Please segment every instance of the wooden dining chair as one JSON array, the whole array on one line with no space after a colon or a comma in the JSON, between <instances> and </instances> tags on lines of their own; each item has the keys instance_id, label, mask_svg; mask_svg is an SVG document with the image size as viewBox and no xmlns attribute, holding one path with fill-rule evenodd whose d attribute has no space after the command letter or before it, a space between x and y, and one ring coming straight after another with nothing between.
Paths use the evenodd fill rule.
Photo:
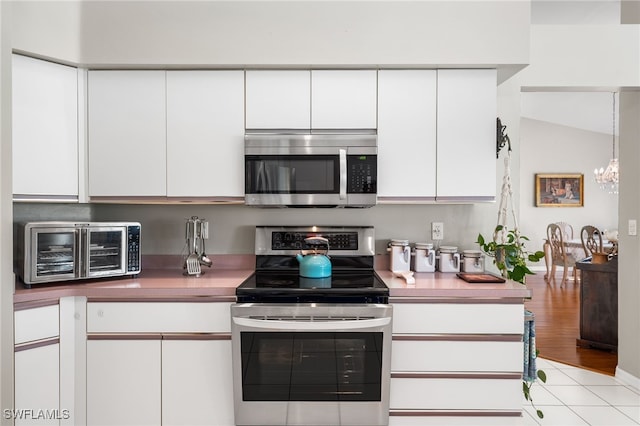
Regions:
<instances>
[{"instance_id":1,"label":"wooden dining chair","mask_svg":"<svg viewBox=\"0 0 640 426\"><path fill-rule=\"evenodd\" d=\"M603 253L603 241L602 234L599 229L595 227L590 225L582 226L581 233L581 239L583 247L585 253L585 257L592 256L594 252Z\"/></svg>"},{"instance_id":2,"label":"wooden dining chair","mask_svg":"<svg viewBox=\"0 0 640 426\"><path fill-rule=\"evenodd\" d=\"M572 225L566 222L557 222L556 223L561 229L563 233L564 241L566 242L572 240L574 237L574 231Z\"/></svg>"},{"instance_id":3,"label":"wooden dining chair","mask_svg":"<svg viewBox=\"0 0 640 426\"><path fill-rule=\"evenodd\" d=\"M563 274L561 284L561 286L565 284L567 280L569 268L573 268L573 278L576 279L576 270L575 265L577 260L574 255L569 252L565 243L566 237L570 235L566 233L566 230L556 223L550 223L547 228L547 240L550 246L551 258L551 270L547 278L548 283L552 280L555 282L556 266L563 266Z\"/></svg>"}]
</instances>

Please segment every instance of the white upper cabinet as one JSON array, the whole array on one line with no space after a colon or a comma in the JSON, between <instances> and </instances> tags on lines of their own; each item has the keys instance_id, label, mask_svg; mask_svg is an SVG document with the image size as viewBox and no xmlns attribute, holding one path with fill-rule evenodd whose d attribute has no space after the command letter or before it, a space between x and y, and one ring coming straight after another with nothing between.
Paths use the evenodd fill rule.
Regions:
<instances>
[{"instance_id":1,"label":"white upper cabinet","mask_svg":"<svg viewBox=\"0 0 640 426\"><path fill-rule=\"evenodd\" d=\"M377 70L248 70L246 74L246 120L245 124L247 129L375 129L377 125Z\"/></svg>"},{"instance_id":2,"label":"white upper cabinet","mask_svg":"<svg viewBox=\"0 0 640 426\"><path fill-rule=\"evenodd\" d=\"M89 171L89 196L166 196L166 128L165 71L106 71L90 71L88 77L88 137Z\"/></svg>"},{"instance_id":3,"label":"white upper cabinet","mask_svg":"<svg viewBox=\"0 0 640 426\"><path fill-rule=\"evenodd\" d=\"M89 192L92 197L123 197L234 198L243 197L244 71L89 71L88 109L89 159Z\"/></svg>"},{"instance_id":4,"label":"white upper cabinet","mask_svg":"<svg viewBox=\"0 0 640 426\"><path fill-rule=\"evenodd\" d=\"M167 197L243 197L244 193L243 161L244 145L244 71L167 71Z\"/></svg>"},{"instance_id":5,"label":"white upper cabinet","mask_svg":"<svg viewBox=\"0 0 640 426\"><path fill-rule=\"evenodd\" d=\"M15 199L78 200L79 188L78 143L78 72L76 68L13 54L12 60L13 120L12 124L13 176L13 193Z\"/></svg>"},{"instance_id":6,"label":"white upper cabinet","mask_svg":"<svg viewBox=\"0 0 640 426\"><path fill-rule=\"evenodd\" d=\"M246 75L246 129L311 129L311 72L307 70L247 70Z\"/></svg>"},{"instance_id":7,"label":"white upper cabinet","mask_svg":"<svg viewBox=\"0 0 640 426\"><path fill-rule=\"evenodd\" d=\"M311 106L312 118L311 129L377 129L377 70L313 70L311 78L312 88L312 101Z\"/></svg>"},{"instance_id":8,"label":"white upper cabinet","mask_svg":"<svg viewBox=\"0 0 640 426\"><path fill-rule=\"evenodd\" d=\"M438 134L437 163L437 201L467 200L472 201L491 201L495 199L496 185L496 127L497 105L497 75L495 69L477 69L473 70L438 70L437 130Z\"/></svg>"},{"instance_id":9,"label":"white upper cabinet","mask_svg":"<svg viewBox=\"0 0 640 426\"><path fill-rule=\"evenodd\" d=\"M436 194L436 109L437 75L435 70L380 70L378 74L378 196L389 201L402 201L406 198L417 198L423 201L434 201Z\"/></svg>"}]
</instances>

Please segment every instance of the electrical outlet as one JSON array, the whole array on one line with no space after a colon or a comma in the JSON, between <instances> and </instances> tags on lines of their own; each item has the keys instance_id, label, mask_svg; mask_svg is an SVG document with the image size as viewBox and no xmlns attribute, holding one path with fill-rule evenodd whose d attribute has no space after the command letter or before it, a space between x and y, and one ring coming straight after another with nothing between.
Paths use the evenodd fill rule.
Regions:
<instances>
[{"instance_id":1,"label":"electrical outlet","mask_svg":"<svg viewBox=\"0 0 640 426\"><path fill-rule=\"evenodd\" d=\"M443 223L441 222L432 222L431 226L432 236L432 240L443 240L444 228Z\"/></svg>"},{"instance_id":2,"label":"electrical outlet","mask_svg":"<svg viewBox=\"0 0 640 426\"><path fill-rule=\"evenodd\" d=\"M628 235L631 236L636 236L637 234L637 221L634 219L629 219L628 222Z\"/></svg>"}]
</instances>

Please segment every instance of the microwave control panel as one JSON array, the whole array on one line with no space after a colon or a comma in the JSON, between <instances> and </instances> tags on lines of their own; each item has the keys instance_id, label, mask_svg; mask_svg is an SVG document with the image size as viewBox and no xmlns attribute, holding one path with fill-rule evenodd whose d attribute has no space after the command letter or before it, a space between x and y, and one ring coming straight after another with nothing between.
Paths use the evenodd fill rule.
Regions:
<instances>
[{"instance_id":1,"label":"microwave control panel","mask_svg":"<svg viewBox=\"0 0 640 426\"><path fill-rule=\"evenodd\" d=\"M377 155L348 155L347 160L348 173L347 192L350 193L370 193L375 194L377 189Z\"/></svg>"}]
</instances>

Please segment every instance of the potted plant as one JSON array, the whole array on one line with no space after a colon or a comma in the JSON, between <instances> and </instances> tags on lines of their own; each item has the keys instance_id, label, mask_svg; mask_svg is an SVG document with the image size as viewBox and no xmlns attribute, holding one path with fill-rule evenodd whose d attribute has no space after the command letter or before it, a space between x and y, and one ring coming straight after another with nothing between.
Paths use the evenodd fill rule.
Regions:
<instances>
[{"instance_id":1,"label":"potted plant","mask_svg":"<svg viewBox=\"0 0 640 426\"><path fill-rule=\"evenodd\" d=\"M480 233L476 242L485 254L493 258L493 262L504 277L526 285L526 275L534 273L527 267L527 262L537 262L545 257L543 251L527 252L525 245L525 241L530 241L527 237L519 234L517 229L507 229L502 225L498 225L494 231L493 240L487 241ZM544 383L546 383L546 375L543 370L537 370L534 377L527 377L523 376L523 393L526 400L528 400L536 411L537 417L544 418L543 412L534 406L530 391L536 377ZM537 358L538 353L537 348L535 352Z\"/></svg>"}]
</instances>

